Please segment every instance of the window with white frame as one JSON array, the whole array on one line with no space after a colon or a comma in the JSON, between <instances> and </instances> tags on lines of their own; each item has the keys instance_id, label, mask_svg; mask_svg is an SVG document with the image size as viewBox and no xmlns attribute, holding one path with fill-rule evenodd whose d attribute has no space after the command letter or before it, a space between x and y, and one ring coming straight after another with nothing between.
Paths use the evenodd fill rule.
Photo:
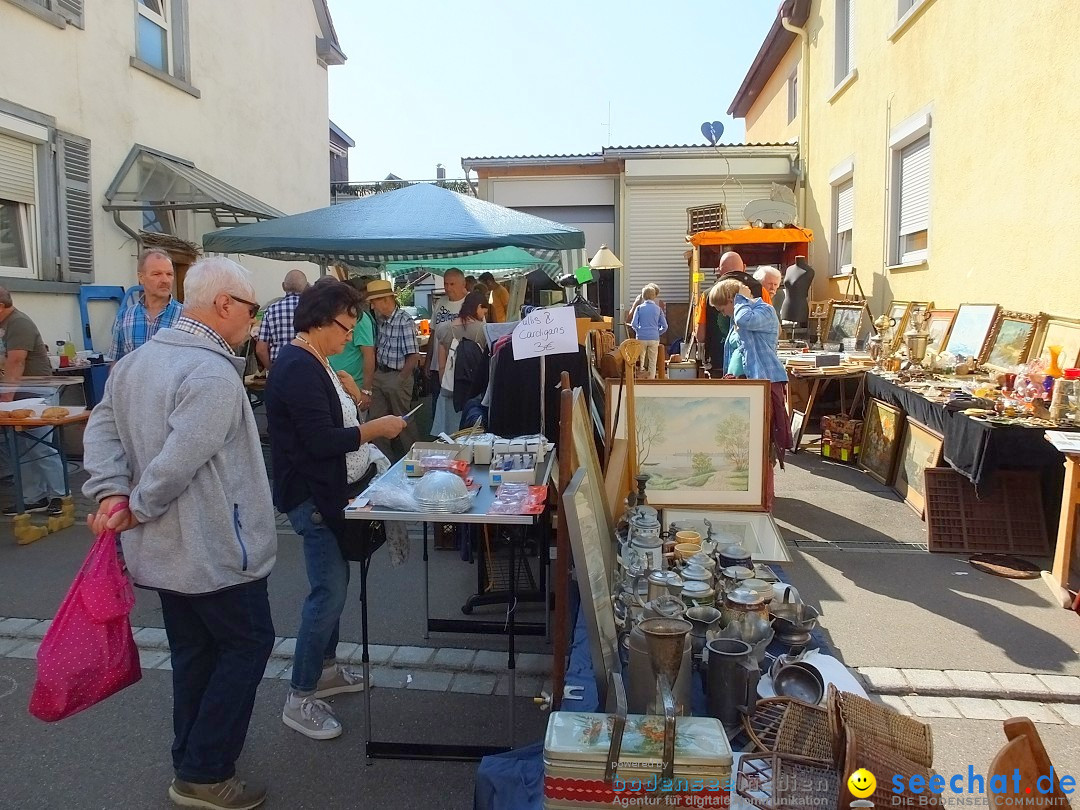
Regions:
<instances>
[{"instance_id":1,"label":"window with white frame","mask_svg":"<svg viewBox=\"0 0 1080 810\"><path fill-rule=\"evenodd\" d=\"M135 0L135 53L131 59L132 66L156 76L199 98L199 91L190 85L189 54L187 31L187 0Z\"/></svg>"},{"instance_id":2,"label":"window with white frame","mask_svg":"<svg viewBox=\"0 0 1080 810\"><path fill-rule=\"evenodd\" d=\"M38 230L37 223L38 207L37 142L28 139L29 134L21 138L0 131L0 274L17 277L36 277L38 265Z\"/></svg>"},{"instance_id":3,"label":"window with white frame","mask_svg":"<svg viewBox=\"0 0 1080 810\"><path fill-rule=\"evenodd\" d=\"M7 0L13 4L19 6L41 18L61 28L65 27L69 23L80 28L84 28L84 0Z\"/></svg>"},{"instance_id":4,"label":"window with white frame","mask_svg":"<svg viewBox=\"0 0 1080 810\"><path fill-rule=\"evenodd\" d=\"M171 57L172 37L169 20L171 15L167 0L137 0L137 56L145 63L165 73L171 73L172 61Z\"/></svg>"},{"instance_id":5,"label":"window with white frame","mask_svg":"<svg viewBox=\"0 0 1080 810\"><path fill-rule=\"evenodd\" d=\"M854 42L854 12L855 0L836 0L835 68L834 84L838 85L855 69Z\"/></svg>"},{"instance_id":6,"label":"window with white frame","mask_svg":"<svg viewBox=\"0 0 1080 810\"><path fill-rule=\"evenodd\" d=\"M92 196L90 192L90 145L88 140L56 130L46 117L0 100L0 277L74 282L93 281Z\"/></svg>"},{"instance_id":7,"label":"window with white frame","mask_svg":"<svg viewBox=\"0 0 1080 810\"><path fill-rule=\"evenodd\" d=\"M930 222L930 158L931 136L927 133L906 144L894 149L894 176L896 180L894 228L894 259L896 264L906 264L926 260L928 253L928 238Z\"/></svg>"},{"instance_id":8,"label":"window with white frame","mask_svg":"<svg viewBox=\"0 0 1080 810\"><path fill-rule=\"evenodd\" d=\"M916 4L916 0L898 0L897 18L900 19Z\"/></svg>"},{"instance_id":9,"label":"window with white frame","mask_svg":"<svg viewBox=\"0 0 1080 810\"><path fill-rule=\"evenodd\" d=\"M850 275L852 266L852 241L854 217L854 178L850 178L833 186L833 202L835 227L834 236L833 259L833 275Z\"/></svg>"},{"instance_id":10,"label":"window with white frame","mask_svg":"<svg viewBox=\"0 0 1080 810\"><path fill-rule=\"evenodd\" d=\"M787 122L790 123L794 121L798 114L799 102L798 79L798 69L796 67L789 76L787 83Z\"/></svg>"}]
</instances>

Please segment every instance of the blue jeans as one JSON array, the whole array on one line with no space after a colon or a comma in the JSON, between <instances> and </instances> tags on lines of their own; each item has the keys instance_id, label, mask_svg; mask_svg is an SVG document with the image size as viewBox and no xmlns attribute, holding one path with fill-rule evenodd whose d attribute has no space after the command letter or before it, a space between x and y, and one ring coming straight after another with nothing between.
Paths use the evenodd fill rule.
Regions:
<instances>
[{"instance_id":1,"label":"blue jeans","mask_svg":"<svg viewBox=\"0 0 1080 810\"><path fill-rule=\"evenodd\" d=\"M50 446L32 441L27 435L43 439L51 438L55 443L60 440L59 428L42 427L25 430L25 435L21 432L15 433L21 464L22 495L26 504L35 503L50 497L60 497L68 494L64 479L64 471L58 451ZM5 436L0 436L0 464L6 471L14 462ZM59 401L59 392L44 397L46 405L56 405Z\"/></svg>"},{"instance_id":2,"label":"blue jeans","mask_svg":"<svg viewBox=\"0 0 1080 810\"><path fill-rule=\"evenodd\" d=\"M174 691L172 760L176 776L183 781L203 784L220 782L235 776L235 764L244 745L256 694L275 640L265 578L211 594L195 596L159 591L163 620L170 645Z\"/></svg>"},{"instance_id":3,"label":"blue jeans","mask_svg":"<svg viewBox=\"0 0 1080 810\"><path fill-rule=\"evenodd\" d=\"M303 538L304 555L310 591L303 604L300 628L297 636L291 682L292 689L300 694L309 694L314 692L325 664L335 661L339 635L340 617L344 608L350 576L349 563L343 558L335 536L324 522L313 522L312 517L317 511L313 501L309 499L287 513L293 529Z\"/></svg>"}]
</instances>

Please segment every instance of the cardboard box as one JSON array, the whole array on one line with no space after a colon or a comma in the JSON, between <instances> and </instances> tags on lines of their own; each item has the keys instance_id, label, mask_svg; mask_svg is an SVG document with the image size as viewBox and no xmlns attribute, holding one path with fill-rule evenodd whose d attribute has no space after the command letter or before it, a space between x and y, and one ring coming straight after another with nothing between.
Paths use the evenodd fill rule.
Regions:
<instances>
[{"instance_id":1,"label":"cardboard box","mask_svg":"<svg viewBox=\"0 0 1080 810\"><path fill-rule=\"evenodd\" d=\"M504 483L517 483L534 484L536 481L538 461L531 467L515 470L495 470L500 457L498 453L491 458L492 468L489 473L489 484L494 487Z\"/></svg>"}]
</instances>

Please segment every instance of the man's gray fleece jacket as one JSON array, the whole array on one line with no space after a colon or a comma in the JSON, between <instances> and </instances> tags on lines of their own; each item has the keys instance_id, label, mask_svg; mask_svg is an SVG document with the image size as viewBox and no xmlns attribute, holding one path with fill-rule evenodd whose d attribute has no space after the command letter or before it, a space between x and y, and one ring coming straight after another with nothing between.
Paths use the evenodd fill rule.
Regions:
<instances>
[{"instance_id":1,"label":"man's gray fleece jacket","mask_svg":"<svg viewBox=\"0 0 1080 810\"><path fill-rule=\"evenodd\" d=\"M90 476L83 488L84 495L99 500L110 495L129 495L130 508L141 524L121 536L125 560L135 582L144 587L192 595L210 593L266 577L274 565L277 541L274 510L256 423L242 381L244 362L202 336L166 328L137 350L118 361L110 373L102 400L93 410L84 435L84 465Z\"/></svg>"}]
</instances>

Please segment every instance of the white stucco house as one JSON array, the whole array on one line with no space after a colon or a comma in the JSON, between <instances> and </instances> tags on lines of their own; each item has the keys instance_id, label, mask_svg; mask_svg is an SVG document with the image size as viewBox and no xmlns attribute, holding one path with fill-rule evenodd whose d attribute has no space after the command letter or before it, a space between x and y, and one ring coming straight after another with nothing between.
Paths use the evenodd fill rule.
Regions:
<instances>
[{"instance_id":1,"label":"white stucco house","mask_svg":"<svg viewBox=\"0 0 1080 810\"><path fill-rule=\"evenodd\" d=\"M35 319L47 343L70 336L82 348L78 295L81 285L129 286L135 283L135 260L144 239L170 248L182 269L186 243L199 244L205 231L329 204L327 68L345 62L325 0L230 0L226 3L173 0L0 0L0 284L12 291L16 305ZM256 275L260 301L280 295L280 280L290 265L238 256ZM115 307L90 311L96 349L105 347Z\"/></svg>"}]
</instances>

